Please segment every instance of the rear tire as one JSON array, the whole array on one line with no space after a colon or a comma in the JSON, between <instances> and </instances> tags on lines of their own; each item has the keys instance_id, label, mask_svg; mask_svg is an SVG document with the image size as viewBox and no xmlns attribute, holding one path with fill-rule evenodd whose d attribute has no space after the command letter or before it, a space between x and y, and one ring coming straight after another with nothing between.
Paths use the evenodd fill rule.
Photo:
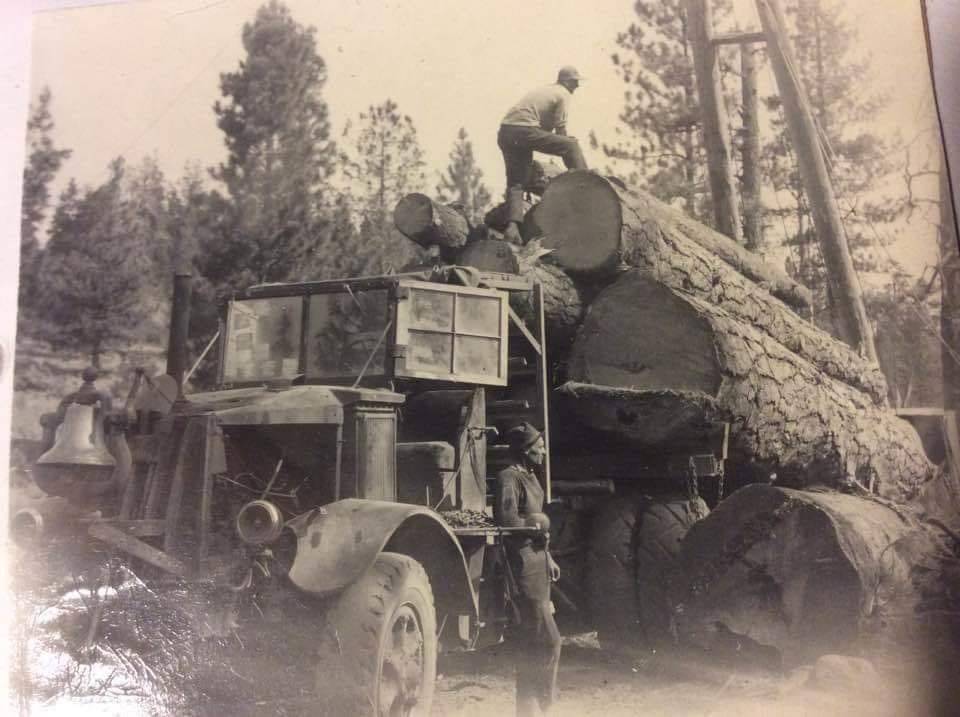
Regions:
<instances>
[{"instance_id":1,"label":"rear tire","mask_svg":"<svg viewBox=\"0 0 960 717\"><path fill-rule=\"evenodd\" d=\"M437 644L436 616L433 595L428 576L419 562L405 555L386 552L380 554L371 568L342 595L328 617L328 635L331 640L324 650L334 652L337 659L330 660L331 655L321 655L317 675L318 692L332 714L375 715L379 717L401 717L430 714L436 678Z\"/></svg>"},{"instance_id":2,"label":"rear tire","mask_svg":"<svg viewBox=\"0 0 960 717\"><path fill-rule=\"evenodd\" d=\"M646 644L651 647L675 643L674 608L680 568L678 563L681 541L691 526L710 512L702 498L662 500L645 497L638 506L636 531L634 541L634 567L636 579L636 598L638 621Z\"/></svg>"},{"instance_id":3,"label":"rear tire","mask_svg":"<svg viewBox=\"0 0 960 717\"><path fill-rule=\"evenodd\" d=\"M587 592L593 624L597 628L598 639L604 648L634 643L638 635L637 611L635 597L633 538L636 520L637 500L631 496L617 496L608 500L597 510L592 519L585 573Z\"/></svg>"}]
</instances>

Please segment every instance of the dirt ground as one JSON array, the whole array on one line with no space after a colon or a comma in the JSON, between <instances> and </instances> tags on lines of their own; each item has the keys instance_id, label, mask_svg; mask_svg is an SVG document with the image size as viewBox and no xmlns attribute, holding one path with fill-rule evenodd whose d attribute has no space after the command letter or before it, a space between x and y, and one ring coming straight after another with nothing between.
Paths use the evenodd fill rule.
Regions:
<instances>
[{"instance_id":1,"label":"dirt ground","mask_svg":"<svg viewBox=\"0 0 960 717\"><path fill-rule=\"evenodd\" d=\"M691 655L642 653L624 654L601 649L594 633L572 633L565 637L559 677L560 697L551 714L557 717L641 715L747 717L752 715L918 717L960 714L960 701L945 700L946 687L958 692L960 626L957 615L943 613L946 618L922 622L915 613L903 616L911 634L897 633L889 623L881 633L885 643L857 648L856 658L842 657L826 669L817 663L777 673L761 664ZM100 650L91 662L75 654L90 624L91 592L66 583L21 596L17 606L12 683L28 685L27 694L14 694L7 712L31 715L161 716L300 715L307 701L288 698L296 691L281 686L277 693L288 699L259 698L246 691L265 684L282 685L291 655L302 649L302 665L315 665L308 655L317 648L308 635L303 649L277 639L285 659L257 659L242 669L208 654L189 655L180 638L185 625L156 620L165 606L132 577L110 594L100 634L137 649L147 660L131 659L134 653ZM507 717L514 714L514 683L511 659L504 648L497 646L475 652L440 655L433 713L436 717ZM182 688L186 677L199 672L204 674L193 679L202 704L188 697L171 708L168 687ZM28 570L32 582L43 577L34 569Z\"/></svg>"},{"instance_id":2,"label":"dirt ground","mask_svg":"<svg viewBox=\"0 0 960 717\"><path fill-rule=\"evenodd\" d=\"M566 638L559 676L560 697L551 714L558 717L646 715L721 717L829 715L891 717L935 714L922 693L873 679L853 680L843 685L818 686L810 668L800 668L786 675L774 675L757 670L735 671L683 664L651 664L656 660L636 661L624 655L614 655L600 650L592 634ZM432 714L437 717L512 716L514 708L513 677L509 664L495 649L482 652L451 655L441 659L439 680Z\"/></svg>"}]
</instances>

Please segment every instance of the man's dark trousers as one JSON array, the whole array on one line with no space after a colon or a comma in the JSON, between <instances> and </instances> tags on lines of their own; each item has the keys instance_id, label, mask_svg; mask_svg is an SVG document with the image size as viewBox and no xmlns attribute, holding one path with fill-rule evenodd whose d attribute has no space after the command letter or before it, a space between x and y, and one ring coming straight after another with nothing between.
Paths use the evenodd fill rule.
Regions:
<instances>
[{"instance_id":1,"label":"man's dark trousers","mask_svg":"<svg viewBox=\"0 0 960 717\"><path fill-rule=\"evenodd\" d=\"M556 699L556 683L561 650L561 636L553 616L549 600L537 600L521 595L516 600L522 622L513 628L511 639L514 643L514 649L520 653L516 655L516 690L517 714L536 714L537 710L531 710L533 704L546 713Z\"/></svg>"},{"instance_id":2,"label":"man's dark trousers","mask_svg":"<svg viewBox=\"0 0 960 717\"><path fill-rule=\"evenodd\" d=\"M523 219L523 188L528 182L534 151L561 157L567 169L586 169L587 166L578 142L575 138L548 132L536 127L509 125L501 125L498 134L498 144L503 154L506 168L507 182L507 219L519 224Z\"/></svg>"},{"instance_id":3,"label":"man's dark trousers","mask_svg":"<svg viewBox=\"0 0 960 717\"><path fill-rule=\"evenodd\" d=\"M587 165L578 142L575 138L548 132L536 127L509 125L501 125L498 134L498 145L503 153L506 169L508 189L517 186L523 187L527 183L534 151L561 157L567 169L586 169Z\"/></svg>"}]
</instances>

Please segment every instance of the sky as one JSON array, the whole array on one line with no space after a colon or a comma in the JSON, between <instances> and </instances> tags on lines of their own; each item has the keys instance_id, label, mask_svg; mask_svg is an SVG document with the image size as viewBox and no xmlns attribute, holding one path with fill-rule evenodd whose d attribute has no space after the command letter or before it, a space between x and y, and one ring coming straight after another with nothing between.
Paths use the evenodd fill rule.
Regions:
<instances>
[{"instance_id":1,"label":"sky","mask_svg":"<svg viewBox=\"0 0 960 717\"><path fill-rule=\"evenodd\" d=\"M429 167L428 180L433 188L460 127L466 128L489 187L498 195L503 189L503 166L494 135L504 111L528 89L553 81L557 67L574 63L587 78L574 96L569 129L585 143L591 131L601 140L613 140L625 89L610 60L618 35L635 17L630 0L525 0L441 1L435 0L286 0L296 21L316 28L318 49L328 66L329 80L324 91L337 137L348 119L389 97L414 119ZM153 154L169 179L177 179L191 160L209 166L224 158L223 141L211 108L218 96L219 74L235 70L243 54L240 37L243 23L251 20L263 0L142 0L36 13L33 23L30 81L33 97L45 85L52 89L56 142L74 151L58 177L58 188L71 177L90 185L104 180L109 159L122 154L131 162ZM864 47L873 54L875 75L866 79L895 98L888 112L877 120L880 127L900 129L907 138L932 124L930 92L919 5L909 0L848 0L849 11L859 21ZM911 239L908 246L895 247L896 257L918 272L932 260L932 241ZM737 22L744 28L758 27L751 0L735 0ZM600 153L587 149L590 166L604 166Z\"/></svg>"}]
</instances>

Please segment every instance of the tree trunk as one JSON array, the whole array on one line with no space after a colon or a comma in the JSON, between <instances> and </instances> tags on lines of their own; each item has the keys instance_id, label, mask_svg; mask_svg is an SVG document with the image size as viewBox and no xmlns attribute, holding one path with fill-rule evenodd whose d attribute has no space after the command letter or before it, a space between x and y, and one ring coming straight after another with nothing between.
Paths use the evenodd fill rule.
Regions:
<instances>
[{"instance_id":1,"label":"tree trunk","mask_svg":"<svg viewBox=\"0 0 960 717\"><path fill-rule=\"evenodd\" d=\"M821 372L811 363L757 329L705 300L669 288L647 273L635 270L625 273L592 302L571 350L566 373L571 381L597 386L578 406L574 418L582 423L648 445L669 439L669 428L679 437L701 421L725 420L731 422L731 455L761 479L775 472L782 483L800 488L815 483L839 487L853 481L884 496L910 498L933 473L914 428L888 411L878 407L864 393Z\"/></svg>"},{"instance_id":2,"label":"tree trunk","mask_svg":"<svg viewBox=\"0 0 960 717\"><path fill-rule=\"evenodd\" d=\"M757 251L762 245L762 205L760 181L760 144L759 107L758 103L756 49L753 44L740 44L743 117L742 164L742 197L744 209L744 234L746 246L751 251Z\"/></svg>"},{"instance_id":3,"label":"tree trunk","mask_svg":"<svg viewBox=\"0 0 960 717\"><path fill-rule=\"evenodd\" d=\"M874 608L890 599L904 599L917 591L910 579L910 567L934 550L934 542L910 516L882 502L828 491L803 492L763 485L749 485L726 498L709 516L692 527L682 542L681 558L686 586L673 600L684 605L678 616L678 632L685 643L721 652L726 644L732 649L773 648L787 668L811 661L825 653L849 653L852 642L873 626Z\"/></svg>"},{"instance_id":4,"label":"tree trunk","mask_svg":"<svg viewBox=\"0 0 960 717\"><path fill-rule=\"evenodd\" d=\"M436 245L446 248L457 248L465 245L470 228L466 217L455 209L435 202L425 195L417 193L405 195L394 208L394 221L397 229L404 235L425 248Z\"/></svg>"},{"instance_id":5,"label":"tree trunk","mask_svg":"<svg viewBox=\"0 0 960 717\"><path fill-rule=\"evenodd\" d=\"M713 17L710 2L706 0L685 0L684 7L687 18L687 34L693 55L703 137L707 158L709 182L716 226L720 232L738 242L742 240L742 234L738 204L735 190L728 124L722 93L718 52L711 40L713 29Z\"/></svg>"},{"instance_id":6,"label":"tree trunk","mask_svg":"<svg viewBox=\"0 0 960 717\"><path fill-rule=\"evenodd\" d=\"M537 222L544 231L543 247L554 249L551 258L565 268L608 277L623 263L648 270L660 282L675 289L689 293L720 308L738 320L752 324L768 336L808 360L827 375L867 392L880 405L886 401L886 383L879 366L863 359L846 346L805 321L762 289L767 288L777 297L791 299L796 307L808 296L807 290L735 243L642 192L622 190L605 179L589 172L569 172L553 181L537 210Z\"/></svg>"}]
</instances>

